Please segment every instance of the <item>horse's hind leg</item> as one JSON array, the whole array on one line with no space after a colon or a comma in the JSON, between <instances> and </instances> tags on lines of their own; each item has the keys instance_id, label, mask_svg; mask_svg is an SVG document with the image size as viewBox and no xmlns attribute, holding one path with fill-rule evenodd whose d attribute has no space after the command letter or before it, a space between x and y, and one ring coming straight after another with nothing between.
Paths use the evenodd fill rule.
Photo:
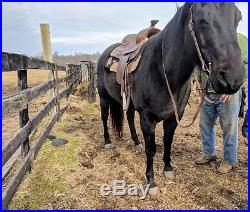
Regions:
<instances>
[{"instance_id":1,"label":"horse's hind leg","mask_svg":"<svg viewBox=\"0 0 250 212\"><path fill-rule=\"evenodd\" d=\"M166 178L171 180L174 176L173 167L172 169L171 162L171 149L174 133L176 129L177 125L175 118L173 118L163 122L164 136L163 140L164 142L164 154L163 159L165 164L164 173L164 174Z\"/></svg>"},{"instance_id":2,"label":"horse's hind leg","mask_svg":"<svg viewBox=\"0 0 250 212\"><path fill-rule=\"evenodd\" d=\"M111 148L114 146L111 143L110 136L108 130L108 125L107 121L108 123L109 109L110 103L108 98L104 98L100 97L101 114L102 122L103 122L104 138L104 148Z\"/></svg>"},{"instance_id":3,"label":"horse's hind leg","mask_svg":"<svg viewBox=\"0 0 250 212\"><path fill-rule=\"evenodd\" d=\"M133 139L135 146L135 148L139 151L143 150L143 147L140 141L139 141L135 126L134 118L135 116L135 111L133 107L131 105L128 109L127 114L127 118L128 122L131 135L132 140Z\"/></svg>"}]
</instances>

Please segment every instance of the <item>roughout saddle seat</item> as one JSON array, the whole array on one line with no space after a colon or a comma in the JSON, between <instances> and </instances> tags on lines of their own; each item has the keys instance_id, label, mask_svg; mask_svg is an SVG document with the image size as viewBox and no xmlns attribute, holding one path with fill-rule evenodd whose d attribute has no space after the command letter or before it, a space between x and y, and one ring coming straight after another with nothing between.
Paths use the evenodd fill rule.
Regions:
<instances>
[{"instance_id":1,"label":"roughout saddle seat","mask_svg":"<svg viewBox=\"0 0 250 212\"><path fill-rule=\"evenodd\" d=\"M117 47L111 52L110 56L114 57L118 59L122 59L120 58L125 55L133 52L141 45L136 43L137 37L139 35L135 34L131 34L124 37L124 38L121 43L121 45Z\"/></svg>"},{"instance_id":2,"label":"roughout saddle seat","mask_svg":"<svg viewBox=\"0 0 250 212\"><path fill-rule=\"evenodd\" d=\"M146 40L153 35L158 33L160 30L153 27L150 27L141 31L137 34L130 34L125 37L124 38L121 43L121 45L117 47L111 52L110 56L114 57L118 59L121 59L121 57L127 54L135 52L137 49L141 47L143 43L145 43Z\"/></svg>"},{"instance_id":3,"label":"roughout saddle seat","mask_svg":"<svg viewBox=\"0 0 250 212\"><path fill-rule=\"evenodd\" d=\"M142 30L137 34L130 34L124 37L120 45L113 50L110 54L110 57L107 63L106 67L111 71L116 72L116 77L118 84L122 84L124 80L124 74L126 67L128 71L127 75L129 73L130 73L135 70L137 66L139 63L140 57L139 53L142 46L147 40L147 39L153 35L158 33L160 30L156 28L155 27L155 26L158 22L158 20L152 20L151 22L151 26L147 28Z\"/></svg>"}]
</instances>

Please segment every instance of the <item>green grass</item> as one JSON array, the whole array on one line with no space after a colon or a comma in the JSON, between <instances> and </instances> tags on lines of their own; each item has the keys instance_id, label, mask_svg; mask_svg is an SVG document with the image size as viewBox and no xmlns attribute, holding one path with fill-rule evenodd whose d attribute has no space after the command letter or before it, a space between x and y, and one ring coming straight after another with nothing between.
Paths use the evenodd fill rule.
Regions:
<instances>
[{"instance_id":1,"label":"green grass","mask_svg":"<svg viewBox=\"0 0 250 212\"><path fill-rule=\"evenodd\" d=\"M43 145L33 165L33 169L31 173L25 181L21 186L22 188L22 192L18 192L12 203L10 208L31 209L40 209L47 203L49 208L51 198L56 194L60 193L64 193L68 188L65 182L65 177L69 172L70 169L74 169L75 166L77 166L77 159L76 150L78 149L79 141L71 136L61 131L57 131L53 134L57 137L60 138L68 139L69 142L65 145L57 148L51 145L51 141L47 140Z\"/></svg>"},{"instance_id":2,"label":"green grass","mask_svg":"<svg viewBox=\"0 0 250 212\"><path fill-rule=\"evenodd\" d=\"M248 38L242 34L240 33L238 33L237 36L238 36L238 40L241 51L243 61L245 65L246 74L246 78L248 78Z\"/></svg>"},{"instance_id":3,"label":"green grass","mask_svg":"<svg viewBox=\"0 0 250 212\"><path fill-rule=\"evenodd\" d=\"M53 129L52 134L59 138L67 139L69 142L61 147L53 147L50 140L47 139L45 143L42 146L33 164L32 172L26 176L19 189L10 205L10 209L50 209L54 207L50 203L56 200L58 195L63 194L70 190L69 176L71 176L71 171L75 171L79 169L78 158L78 151L81 147L82 143L86 139L83 134L79 135L65 132L65 129L72 128L72 118L81 116L87 119L95 116L99 113L97 103L92 104L85 100L82 103L84 109L80 112L72 113L68 108L68 114L64 115L63 119L57 123ZM45 204L47 208L44 208Z\"/></svg>"},{"instance_id":4,"label":"green grass","mask_svg":"<svg viewBox=\"0 0 250 212\"><path fill-rule=\"evenodd\" d=\"M242 57L243 61L247 63L248 63L248 41L247 37L240 33L236 34L238 35L238 41L241 49Z\"/></svg>"}]
</instances>

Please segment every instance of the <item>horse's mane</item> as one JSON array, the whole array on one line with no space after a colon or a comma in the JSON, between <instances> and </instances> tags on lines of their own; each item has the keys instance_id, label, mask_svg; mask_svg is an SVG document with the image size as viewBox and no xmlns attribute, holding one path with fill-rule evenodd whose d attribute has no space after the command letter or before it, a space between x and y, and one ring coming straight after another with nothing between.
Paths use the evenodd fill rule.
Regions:
<instances>
[{"instance_id":1,"label":"horse's mane","mask_svg":"<svg viewBox=\"0 0 250 212\"><path fill-rule=\"evenodd\" d=\"M185 17L189 12L190 6L191 8L191 3L185 3L183 6L179 7L175 15L174 16L168 23L165 27L164 30L174 27L175 28L177 27L175 26L178 22L179 25L180 21L183 25L184 23L184 19L182 18L186 18Z\"/></svg>"}]
</instances>

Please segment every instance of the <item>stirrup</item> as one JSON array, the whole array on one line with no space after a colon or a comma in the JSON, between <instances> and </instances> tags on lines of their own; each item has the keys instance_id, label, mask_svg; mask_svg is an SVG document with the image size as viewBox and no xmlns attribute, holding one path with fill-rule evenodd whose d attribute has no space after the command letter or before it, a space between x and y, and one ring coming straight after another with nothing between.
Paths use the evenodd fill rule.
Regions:
<instances>
[{"instance_id":1,"label":"stirrup","mask_svg":"<svg viewBox=\"0 0 250 212\"><path fill-rule=\"evenodd\" d=\"M126 95L124 91L123 90L122 96L123 102L122 106L123 104L123 111L126 112L127 110L127 104Z\"/></svg>"}]
</instances>

